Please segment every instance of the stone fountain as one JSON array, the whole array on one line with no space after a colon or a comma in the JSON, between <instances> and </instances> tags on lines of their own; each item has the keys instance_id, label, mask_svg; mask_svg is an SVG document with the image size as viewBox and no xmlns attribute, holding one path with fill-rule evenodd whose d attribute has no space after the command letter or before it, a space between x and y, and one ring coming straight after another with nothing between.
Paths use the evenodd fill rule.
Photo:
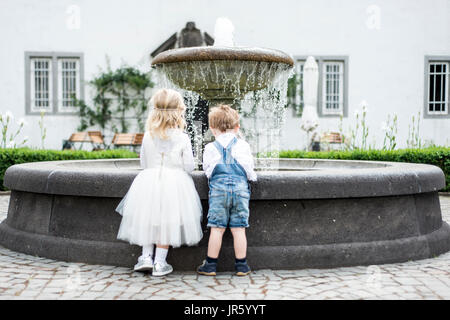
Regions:
<instances>
[{"instance_id":1,"label":"stone fountain","mask_svg":"<svg viewBox=\"0 0 450 320\"><path fill-rule=\"evenodd\" d=\"M279 159L277 163L278 171L258 171L258 182L252 186L248 239L248 258L252 269L280 269L325 268L400 262L434 257L450 249L450 226L442 220L438 191L445 186L445 178L441 169L433 165L391 162L306 159ZM140 169L138 159L80 160L28 163L11 166L5 173L4 185L12 191L7 218L0 225L0 245L15 251L59 260L132 267L140 253L140 247L116 240L121 218L114 210ZM177 270L194 270L203 259L207 249L208 231L206 227L208 203L208 183L203 171L195 171L192 176L202 202L204 214L203 224L204 237L198 246L177 248L169 251L168 261ZM229 231L224 237L219 270L233 270L233 244Z\"/></svg>"},{"instance_id":2,"label":"stone fountain","mask_svg":"<svg viewBox=\"0 0 450 320\"><path fill-rule=\"evenodd\" d=\"M208 47L197 47L168 50L157 55L152 62L153 66L167 77L170 82L183 89L197 92L212 105L222 103L235 104L237 100L241 100L247 93L267 88L280 72L287 72L292 68L294 63L291 57L281 51L269 49L241 47L229 47L212 46Z\"/></svg>"},{"instance_id":3,"label":"stone fountain","mask_svg":"<svg viewBox=\"0 0 450 320\"><path fill-rule=\"evenodd\" d=\"M215 32L215 41L213 46L180 48L162 52L155 56L152 62L152 67L157 71L159 87L171 87L184 93L188 105L187 116L189 132L194 145L194 151L202 151L203 145L214 138L209 130L203 135L199 134L199 130L192 130L191 122L193 113L206 115L209 107L222 103L227 104L241 111L249 104L260 113L258 117L253 114L253 122L265 125L251 128L249 124L241 125L247 140L251 140L252 134L263 135L267 145L271 147L277 147L280 143L274 143L274 137L280 139L280 130L286 102L287 80L291 73L294 63L293 59L287 54L281 51L267 48L241 47L234 46L233 33L234 28L231 22L225 18L219 18L216 23ZM207 101L207 105L203 106L203 110L198 110L197 101L201 99ZM258 148L253 152L270 151ZM201 126L203 132L206 124L202 122ZM259 142L252 145L260 146Z\"/></svg>"},{"instance_id":4,"label":"stone fountain","mask_svg":"<svg viewBox=\"0 0 450 320\"><path fill-rule=\"evenodd\" d=\"M162 52L155 56L152 62L152 67L156 68L161 76L166 78L160 82L164 85L174 85L180 89L196 92L212 106L221 103L236 105L247 93L259 91L272 85L281 74L289 75L289 71L293 68L294 62L291 57L282 51L264 48L238 47L234 46L234 26L230 20L222 17L217 19L214 32L215 41L213 46L201 47L203 46L174 49Z\"/></svg>"},{"instance_id":5,"label":"stone fountain","mask_svg":"<svg viewBox=\"0 0 450 320\"><path fill-rule=\"evenodd\" d=\"M325 268L400 262L434 257L450 250L450 226L442 220L438 191L445 187L445 175L439 167L431 165L395 162L308 159L257 159L257 166L270 169L258 172L258 182L252 186L248 239L248 259L252 269L280 269ZM140 248L116 239L121 217L114 210L140 170L138 159L59 161L18 164L7 169L3 184L12 191L7 218L0 225L0 244L7 248L29 254L67 261L132 267L140 253ZM287 73L293 62L286 54L275 50L216 46L218 47L177 49L162 53L153 59L153 65L163 73L173 85L195 91L213 104L219 102L235 103L248 93L266 90L281 79L278 75ZM209 233L206 225L208 205L208 182L203 172L197 171L192 174L195 185L202 201L204 216L203 222L204 236L198 246L177 248L169 251L168 261L177 270L195 270L206 254ZM226 232L223 243L219 271L233 270L234 254L231 236ZM265 108L273 107L266 103Z\"/></svg>"}]
</instances>

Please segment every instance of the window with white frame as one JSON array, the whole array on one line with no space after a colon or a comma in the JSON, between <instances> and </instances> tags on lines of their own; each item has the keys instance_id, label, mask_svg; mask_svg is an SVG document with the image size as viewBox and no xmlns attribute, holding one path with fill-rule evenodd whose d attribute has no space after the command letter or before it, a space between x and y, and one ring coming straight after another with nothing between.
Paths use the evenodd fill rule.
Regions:
<instances>
[{"instance_id":1,"label":"window with white frame","mask_svg":"<svg viewBox=\"0 0 450 320\"><path fill-rule=\"evenodd\" d=\"M48 58L31 58L30 61L30 75L31 91L30 95L31 103L31 111L38 111L42 110L48 111L52 109L52 60Z\"/></svg>"},{"instance_id":2,"label":"window with white frame","mask_svg":"<svg viewBox=\"0 0 450 320\"><path fill-rule=\"evenodd\" d=\"M440 61L429 61L428 66L428 92L427 107L428 114L448 114L449 100L449 76L450 72L449 67L450 62Z\"/></svg>"},{"instance_id":3,"label":"window with white frame","mask_svg":"<svg viewBox=\"0 0 450 320\"><path fill-rule=\"evenodd\" d=\"M303 93L303 71L305 60L296 60L294 67L294 76L288 80L290 81L289 85L295 86L288 91L288 105L293 108L294 115L301 115L304 106Z\"/></svg>"},{"instance_id":4,"label":"window with white frame","mask_svg":"<svg viewBox=\"0 0 450 320\"><path fill-rule=\"evenodd\" d=\"M297 88L298 95L296 97L296 104L297 104L303 107L304 100L303 97L303 76L304 62L298 62L296 68L297 66L297 71L299 82Z\"/></svg>"},{"instance_id":5,"label":"window with white frame","mask_svg":"<svg viewBox=\"0 0 450 320\"><path fill-rule=\"evenodd\" d=\"M83 91L81 85L83 77L82 71L83 57L82 53L30 52L25 52L25 58L26 68L28 76L26 80L26 110L27 114L37 114L44 109L47 114L75 114L77 110L75 104L74 98L79 99L83 99Z\"/></svg>"},{"instance_id":6,"label":"window with white frame","mask_svg":"<svg viewBox=\"0 0 450 320\"><path fill-rule=\"evenodd\" d=\"M342 115L347 117L347 85L348 77L347 73L348 67L348 56L321 56L319 55L314 57L318 65L319 70L318 89L318 95L317 99L318 104L317 111L319 117L334 117ZM294 116L299 116L304 105L303 89L304 73L303 68L308 56L295 56L295 62L294 71L296 76L296 80L300 80L298 87L295 91L295 99L288 96L288 103L294 107Z\"/></svg>"},{"instance_id":7,"label":"window with white frame","mask_svg":"<svg viewBox=\"0 0 450 320\"><path fill-rule=\"evenodd\" d=\"M337 61L324 61L322 67L322 114L342 114L343 110L344 98L344 63Z\"/></svg>"},{"instance_id":8,"label":"window with white frame","mask_svg":"<svg viewBox=\"0 0 450 320\"><path fill-rule=\"evenodd\" d=\"M72 98L80 99L80 84L79 63L79 59L69 58L59 58L58 61L58 107L59 111L63 112L68 111L73 111L75 106L75 100Z\"/></svg>"}]
</instances>

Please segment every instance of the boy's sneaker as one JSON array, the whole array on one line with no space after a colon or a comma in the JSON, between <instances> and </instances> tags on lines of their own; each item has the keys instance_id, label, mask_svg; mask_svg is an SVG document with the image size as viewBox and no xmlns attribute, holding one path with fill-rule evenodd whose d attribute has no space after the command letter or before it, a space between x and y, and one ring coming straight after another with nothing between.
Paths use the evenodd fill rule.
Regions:
<instances>
[{"instance_id":1,"label":"boy's sneaker","mask_svg":"<svg viewBox=\"0 0 450 320\"><path fill-rule=\"evenodd\" d=\"M204 260L202 265L197 268L197 273L203 275L211 276L215 276L216 274L217 263L213 262L209 262L206 260Z\"/></svg>"},{"instance_id":2,"label":"boy's sneaker","mask_svg":"<svg viewBox=\"0 0 450 320\"><path fill-rule=\"evenodd\" d=\"M243 276L248 275L251 271L251 270L246 261L244 262L235 262L235 267L236 275L239 276Z\"/></svg>"},{"instance_id":3,"label":"boy's sneaker","mask_svg":"<svg viewBox=\"0 0 450 320\"><path fill-rule=\"evenodd\" d=\"M156 262L153 266L152 276L163 276L168 274L172 272L173 271L173 267L169 264L166 263L164 264Z\"/></svg>"},{"instance_id":4,"label":"boy's sneaker","mask_svg":"<svg viewBox=\"0 0 450 320\"><path fill-rule=\"evenodd\" d=\"M138 262L134 267L134 271L144 272L145 271L151 270L153 267L153 261L152 257L149 256L145 257L141 256L138 258Z\"/></svg>"}]
</instances>

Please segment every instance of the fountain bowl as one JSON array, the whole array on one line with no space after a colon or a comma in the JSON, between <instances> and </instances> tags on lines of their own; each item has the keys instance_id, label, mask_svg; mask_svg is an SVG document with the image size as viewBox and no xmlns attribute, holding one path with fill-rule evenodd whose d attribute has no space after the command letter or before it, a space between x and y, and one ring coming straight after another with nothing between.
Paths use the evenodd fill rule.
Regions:
<instances>
[{"instance_id":1,"label":"fountain bowl","mask_svg":"<svg viewBox=\"0 0 450 320\"><path fill-rule=\"evenodd\" d=\"M248 260L253 269L282 269L325 268L400 262L434 257L450 250L450 226L442 220L438 191L445 186L445 175L439 167L431 165L395 162L310 159L260 159L257 166L265 170L258 171L258 181L252 184L248 238ZM108 160L79 160L27 163L10 166L5 173L4 184L11 192L7 217L0 225L0 245L19 252L64 261L132 267L140 254L141 248L116 239L121 216L114 210L140 170L138 159L112 159ZM204 237L197 246L174 248L169 251L168 261L177 270L194 270L206 256L209 232L206 225L208 206L208 183L203 171L194 171L192 176L203 205L203 223ZM224 235L219 271L231 271L234 267L234 255L232 238L228 230Z\"/></svg>"},{"instance_id":2,"label":"fountain bowl","mask_svg":"<svg viewBox=\"0 0 450 320\"><path fill-rule=\"evenodd\" d=\"M241 99L249 92L263 89L273 82L278 73L287 71L293 67L294 63L291 57L282 51L264 48L242 47L222 47L211 46L207 47L193 47L168 50L157 55L152 62L152 66L165 74L172 83L183 89L197 92L205 99L213 103L222 101L231 102L237 99Z\"/></svg>"}]
</instances>

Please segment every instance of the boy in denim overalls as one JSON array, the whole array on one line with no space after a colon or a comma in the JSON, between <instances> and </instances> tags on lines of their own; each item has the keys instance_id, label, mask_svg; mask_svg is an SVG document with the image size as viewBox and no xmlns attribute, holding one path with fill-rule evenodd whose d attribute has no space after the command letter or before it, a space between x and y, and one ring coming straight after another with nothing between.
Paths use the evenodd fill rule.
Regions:
<instances>
[{"instance_id":1,"label":"boy in denim overalls","mask_svg":"<svg viewBox=\"0 0 450 320\"><path fill-rule=\"evenodd\" d=\"M204 275L216 275L216 268L221 247L223 234L228 226L233 234L235 256L235 269L237 275L246 275L251 272L246 259L247 242L245 230L248 226L250 190L248 180L256 181L253 158L248 143L236 137L239 129L239 115L234 109L224 104L211 109L209 116L209 126L216 140L206 145L203 160L203 168L209 180L209 201L208 222L207 226L211 228L207 257L202 265L198 267L197 272Z\"/></svg>"}]
</instances>

